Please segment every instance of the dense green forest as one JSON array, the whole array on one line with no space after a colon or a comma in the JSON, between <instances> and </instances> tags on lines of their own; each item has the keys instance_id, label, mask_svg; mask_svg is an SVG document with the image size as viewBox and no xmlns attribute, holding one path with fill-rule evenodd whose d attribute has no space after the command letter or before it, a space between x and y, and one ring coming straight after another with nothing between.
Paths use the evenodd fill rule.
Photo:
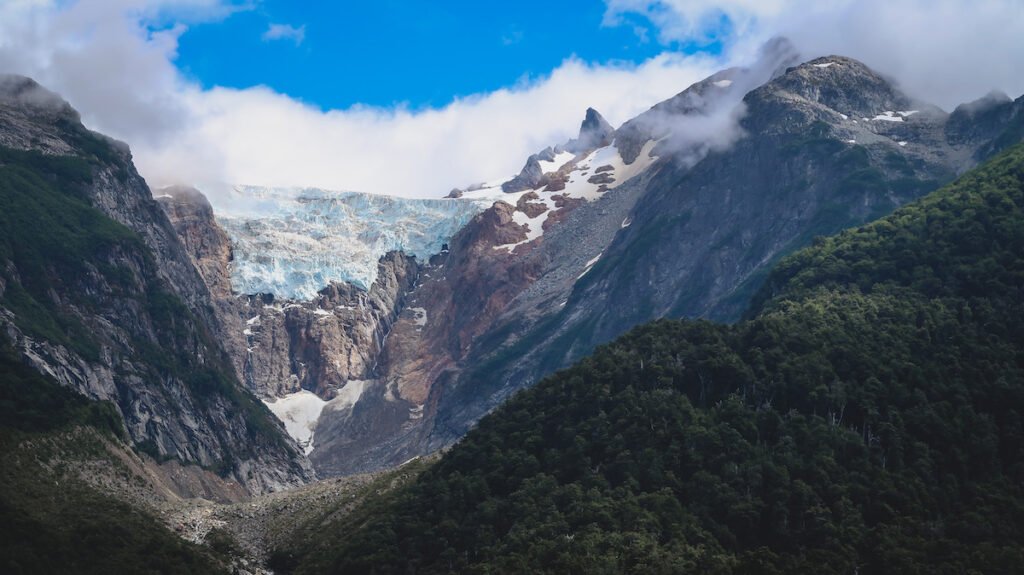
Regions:
<instances>
[{"instance_id":1,"label":"dense green forest","mask_svg":"<svg viewBox=\"0 0 1024 575\"><path fill-rule=\"evenodd\" d=\"M665 320L643 326L517 396L490 415L411 486L366 502L352 514L316 522L277 550L272 564L280 572L311 573L681 573L1015 573L1024 565L1024 147L1017 145L950 185L875 223L822 240L784 260L771 274L744 322L734 325ZM313 536L333 543L314 547Z\"/></svg>"}]
</instances>

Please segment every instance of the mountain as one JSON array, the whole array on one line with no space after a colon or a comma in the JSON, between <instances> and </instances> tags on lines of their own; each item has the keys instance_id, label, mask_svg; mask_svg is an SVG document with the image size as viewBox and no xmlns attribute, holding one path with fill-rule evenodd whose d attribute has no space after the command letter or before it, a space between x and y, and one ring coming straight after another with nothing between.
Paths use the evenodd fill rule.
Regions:
<instances>
[{"instance_id":1,"label":"mountain","mask_svg":"<svg viewBox=\"0 0 1024 575\"><path fill-rule=\"evenodd\" d=\"M151 192L133 166L128 146L86 130L70 105L25 77L0 76L0 571L8 572L252 572L275 541L274 568L282 572L475 570L734 571L1010 572L1019 564L1020 468L1020 194L1024 100L993 93L948 113L904 95L896 85L854 60L832 56L801 63L784 42L774 42L751 68L723 70L615 129L591 108L577 138L530 156L520 173L452 192L450 199L412 200L333 191L239 187L226 205L184 186ZM273 493L314 479L320 477L391 468L390 473L324 482L275 498ZM911 203L985 160L987 166L919 203ZM408 461L450 446L439 464Z\"/></svg>"},{"instance_id":2,"label":"mountain","mask_svg":"<svg viewBox=\"0 0 1024 575\"><path fill-rule=\"evenodd\" d=\"M408 200L333 192L238 187L231 203L247 209L215 210L202 221L221 230L184 232L188 250L221 266L203 271L217 296L221 331L240 379L286 419L321 476L382 469L451 444L504 399L639 324L662 317L705 317L732 322L739 316L775 261L819 236L875 219L930 191L1020 138L1024 100L993 94L948 113L903 94L895 84L854 60L833 55L802 63L785 40L769 43L754 66L720 71L614 130L594 109L588 109L577 138L529 157L519 175L452 191L450 200ZM211 260L193 243L212 232L228 239Z\"/></svg>"},{"instance_id":3,"label":"mountain","mask_svg":"<svg viewBox=\"0 0 1024 575\"><path fill-rule=\"evenodd\" d=\"M159 204L133 166L128 146L84 129L76 112L65 102L27 78L3 75L0 79L0 267L0 341L13 357L69 390L110 405L127 448L150 457L152 464L173 470L178 479L165 486L168 491L188 496L231 497L228 493L261 493L303 483L314 476L308 463L268 409L238 383L229 356L213 335L220 327L209 290ZM14 394L12 402L31 401L31 389ZM203 485L221 486L207 493Z\"/></svg>"},{"instance_id":4,"label":"mountain","mask_svg":"<svg viewBox=\"0 0 1024 575\"><path fill-rule=\"evenodd\" d=\"M328 199L299 199L286 210L288 225L315 220L317 230L302 229L305 238L350 237L354 230L375 227L376 248L356 253L347 245L343 261L302 260L303 293L277 290L281 273L294 270L274 255L292 250L295 228L281 229L281 207L206 219L228 231L229 247L220 247L215 281L231 276L232 293L221 294L223 334L240 378L291 423L319 474L327 476L382 469L452 444L505 399L637 325L663 317L699 317L737 321L775 262L819 237L874 220L937 188L1020 138L1024 101L993 94L948 113L904 94L897 85L855 60L833 55L802 63L786 41L769 43L754 66L720 71L614 130L595 110L587 110L578 138L530 156L519 174L450 193L448 227L436 227L432 215L420 226L432 229L418 242L410 241L409 227L389 212L424 215L423 200L376 199L335 193ZM362 212L345 212L360 221L319 219L323 202L360 202ZM242 194L258 204L269 190L239 188ZM197 232L184 235L186 246L205 234Z\"/></svg>"},{"instance_id":5,"label":"mountain","mask_svg":"<svg viewBox=\"0 0 1024 575\"><path fill-rule=\"evenodd\" d=\"M966 137L949 137L946 127L954 118L930 105L914 102L868 68L847 58L827 57L792 67L742 96L741 135L722 150L697 150L699 162L685 141L671 146L679 150L660 159L641 181L631 182L641 196L628 212L613 214L623 226L603 248L590 250L587 271L568 289L551 294L566 305L540 314L532 311L546 302L525 291L491 335L464 362L471 368L443 391L428 444L437 446L453 440L467 429L467 425L509 395L633 326L660 317L707 317L725 321L736 319L774 261L818 236L872 220L940 185L976 162L982 149L1003 136L999 125ZM664 109L697 110L722 81L712 77L651 111L657 118L666 115ZM629 136L645 124L667 124L642 117L619 130ZM554 234L547 234L540 251L565 249ZM1024 109L1024 101L1002 104L1003 109Z\"/></svg>"},{"instance_id":6,"label":"mountain","mask_svg":"<svg viewBox=\"0 0 1024 575\"><path fill-rule=\"evenodd\" d=\"M369 500L350 514L328 509L279 546L272 562L280 573L508 572L705 573L1014 573L1024 558L1024 426L1024 145L1016 145L950 185L871 224L850 229L785 258L769 272L744 321L730 325L701 320L661 320L636 328L582 361L519 393L489 415L410 485Z\"/></svg>"}]
</instances>

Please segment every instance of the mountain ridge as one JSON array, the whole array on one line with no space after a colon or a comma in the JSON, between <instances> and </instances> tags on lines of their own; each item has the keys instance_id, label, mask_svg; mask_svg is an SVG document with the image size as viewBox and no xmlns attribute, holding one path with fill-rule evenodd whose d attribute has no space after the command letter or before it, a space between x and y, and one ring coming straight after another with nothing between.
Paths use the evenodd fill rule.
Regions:
<instances>
[{"instance_id":1,"label":"mountain ridge","mask_svg":"<svg viewBox=\"0 0 1024 575\"><path fill-rule=\"evenodd\" d=\"M1018 144L947 186L875 222L842 232L795 253L777 266L747 321L729 325L700 320L661 320L640 326L573 366L516 395L492 413L411 484L366 502L354 511L306 525L274 552L271 564L285 573L489 572L494 571L637 573L666 572L958 573L973 569L989 573L1013 573L1022 557L1021 410L1024 405L1023 323L1024 144ZM326 548L309 539L312 528L321 536L344 533L341 545Z\"/></svg>"},{"instance_id":2,"label":"mountain ridge","mask_svg":"<svg viewBox=\"0 0 1024 575\"><path fill-rule=\"evenodd\" d=\"M814 238L871 220L935 188L1014 139L1013 124L1024 104L997 98L949 113L906 96L890 81L849 57L827 56L801 62L786 41L768 44L754 66L719 71L609 133L596 111L588 111L577 138L529 157L521 173L508 181L469 187L449 194L467 201L496 202L447 241L448 250L416 265L409 287L390 292L380 313L355 320L379 336L369 348L342 334L290 328L289 344L264 361L248 347L236 346L288 383L275 393L313 391L327 402L353 380L357 404L338 415L325 410L311 457L319 470L330 475L378 469L445 446L461 437L475 420L517 391L640 323L661 317L738 318L772 263ZM355 369L308 370L311 350L362 349ZM332 306L296 300L304 323L312 323ZM591 150L577 147L595 127L600 135ZM969 124L971 114L987 114L985 122ZM265 394L268 388L249 379L249 385Z\"/></svg>"},{"instance_id":3,"label":"mountain ridge","mask_svg":"<svg viewBox=\"0 0 1024 575\"><path fill-rule=\"evenodd\" d=\"M0 82L0 145L0 168L3 172L4 213L0 217L5 234L0 250L0 330L26 363L91 399L112 402L122 420L129 445L157 460L175 459L202 468L218 470L252 492L260 493L309 480L313 473L267 411L234 380L227 355L210 335L218 324L207 287L190 260L164 212L133 167L128 147L86 130L68 104L26 78L5 76Z\"/></svg>"}]
</instances>

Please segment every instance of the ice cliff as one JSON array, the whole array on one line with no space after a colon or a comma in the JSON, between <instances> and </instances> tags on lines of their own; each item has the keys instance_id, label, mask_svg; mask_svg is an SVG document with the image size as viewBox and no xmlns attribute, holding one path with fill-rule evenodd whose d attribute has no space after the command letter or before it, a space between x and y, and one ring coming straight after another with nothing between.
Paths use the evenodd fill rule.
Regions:
<instances>
[{"instance_id":1,"label":"ice cliff","mask_svg":"<svg viewBox=\"0 0 1024 575\"><path fill-rule=\"evenodd\" d=\"M233 250L231 280L234 291L243 294L267 293L287 299L308 300L332 282L347 282L366 289L375 281L380 256L397 249L422 261L440 251L449 238L487 205L477 201L454 199L413 199L348 192L337 192L308 188L272 188L239 186L234 188L230 197L215 204L217 219L231 239Z\"/></svg>"}]
</instances>

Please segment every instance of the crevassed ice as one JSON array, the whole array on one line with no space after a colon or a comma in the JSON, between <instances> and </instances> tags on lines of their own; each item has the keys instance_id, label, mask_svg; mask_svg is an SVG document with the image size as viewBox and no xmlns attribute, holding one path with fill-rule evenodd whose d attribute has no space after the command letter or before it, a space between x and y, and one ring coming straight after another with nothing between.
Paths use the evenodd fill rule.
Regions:
<instances>
[{"instance_id":1,"label":"crevassed ice","mask_svg":"<svg viewBox=\"0 0 1024 575\"><path fill-rule=\"evenodd\" d=\"M331 282L348 282L367 290L376 279L378 260L389 251L398 250L423 260L439 252L444 244L475 215L487 206L478 202L455 199L411 199L351 192L335 192L311 188L271 188L241 186L234 188L230 201L215 204L217 220L231 239L234 259L231 268L231 280L234 291L244 294L268 293L283 298L309 300Z\"/></svg>"}]
</instances>

